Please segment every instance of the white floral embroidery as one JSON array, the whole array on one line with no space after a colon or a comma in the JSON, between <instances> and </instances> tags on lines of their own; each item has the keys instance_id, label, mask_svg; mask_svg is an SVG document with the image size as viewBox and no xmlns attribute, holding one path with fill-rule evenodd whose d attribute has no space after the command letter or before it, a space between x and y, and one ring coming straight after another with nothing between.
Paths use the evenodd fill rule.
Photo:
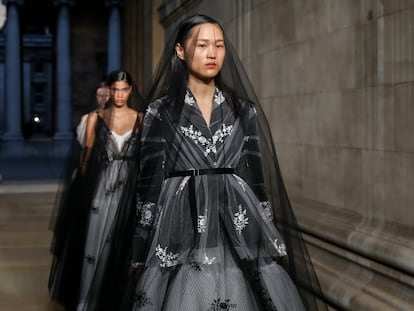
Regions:
<instances>
[{"instance_id":1,"label":"white floral embroidery","mask_svg":"<svg viewBox=\"0 0 414 311\"><path fill-rule=\"evenodd\" d=\"M274 246L281 256L287 255L286 249L286 245L282 242L278 242L280 241L278 239L272 240L270 238L270 240Z\"/></svg>"},{"instance_id":2,"label":"white floral embroidery","mask_svg":"<svg viewBox=\"0 0 414 311\"><path fill-rule=\"evenodd\" d=\"M158 110L159 109L154 108L149 106L146 110L146 115L150 115L154 116L158 118L160 116Z\"/></svg>"},{"instance_id":3,"label":"white floral embroidery","mask_svg":"<svg viewBox=\"0 0 414 311\"><path fill-rule=\"evenodd\" d=\"M176 195L178 195L184 188L191 176L185 176L181 183L180 184L177 191L176 190Z\"/></svg>"},{"instance_id":4,"label":"white floral embroidery","mask_svg":"<svg viewBox=\"0 0 414 311\"><path fill-rule=\"evenodd\" d=\"M233 219L234 224L236 227L236 232L237 230L240 235L241 233L241 231L247 226L249 218L245 216L247 215L247 213L246 209L243 210L241 205L239 203L239 212L235 213L235 215Z\"/></svg>"},{"instance_id":5,"label":"white floral embroidery","mask_svg":"<svg viewBox=\"0 0 414 311\"><path fill-rule=\"evenodd\" d=\"M192 106L195 104L195 99L187 89L187 91L185 97L184 102L189 105Z\"/></svg>"},{"instance_id":6,"label":"white floral embroidery","mask_svg":"<svg viewBox=\"0 0 414 311\"><path fill-rule=\"evenodd\" d=\"M148 202L147 202L143 204L140 201L139 206L141 207L137 209L137 214L140 218L140 224L144 226L150 226L152 222L153 218L153 215L151 210L155 205L154 203Z\"/></svg>"},{"instance_id":7,"label":"white floral embroidery","mask_svg":"<svg viewBox=\"0 0 414 311\"><path fill-rule=\"evenodd\" d=\"M217 105L221 105L225 100L225 98L222 92L220 91L216 88L216 90L214 96L214 101Z\"/></svg>"},{"instance_id":8,"label":"white floral embroidery","mask_svg":"<svg viewBox=\"0 0 414 311\"><path fill-rule=\"evenodd\" d=\"M262 209L261 215L264 220L269 222L273 220L273 213L271 205L269 201L263 201L259 203Z\"/></svg>"},{"instance_id":9,"label":"white floral embroidery","mask_svg":"<svg viewBox=\"0 0 414 311\"><path fill-rule=\"evenodd\" d=\"M233 129L233 125L228 125L222 124L221 128L218 129L210 140L202 135L201 131L195 129L192 124L188 127L181 126L180 129L183 134L187 137L191 139L197 144L201 145L205 148L204 155L206 156L212 152L216 155L217 151L216 145L218 142L222 143L227 136L231 135Z\"/></svg>"},{"instance_id":10,"label":"white floral embroidery","mask_svg":"<svg viewBox=\"0 0 414 311\"><path fill-rule=\"evenodd\" d=\"M221 105L225 100L224 94L219 90L216 87L213 100L217 105ZM189 105L193 107L196 102L195 99L189 90L187 90L185 95L184 102Z\"/></svg>"},{"instance_id":11,"label":"white floral embroidery","mask_svg":"<svg viewBox=\"0 0 414 311\"><path fill-rule=\"evenodd\" d=\"M163 248L158 244L156 248L156 255L161 261L160 266L163 267L169 267L177 265L178 252L177 254L170 253L167 253L167 247Z\"/></svg>"},{"instance_id":12,"label":"white floral embroidery","mask_svg":"<svg viewBox=\"0 0 414 311\"><path fill-rule=\"evenodd\" d=\"M202 262L204 264L210 265L214 263L216 259L216 257L209 258L206 253L204 256L204 258Z\"/></svg>"},{"instance_id":13,"label":"white floral embroidery","mask_svg":"<svg viewBox=\"0 0 414 311\"><path fill-rule=\"evenodd\" d=\"M207 223L207 216L201 215L199 215L198 218L198 222L197 227L198 233L202 233L206 231Z\"/></svg>"},{"instance_id":14,"label":"white floral embroidery","mask_svg":"<svg viewBox=\"0 0 414 311\"><path fill-rule=\"evenodd\" d=\"M247 183L240 177L234 174L233 176L235 177L238 183L241 187L244 193L245 191L246 193L246 187Z\"/></svg>"}]
</instances>

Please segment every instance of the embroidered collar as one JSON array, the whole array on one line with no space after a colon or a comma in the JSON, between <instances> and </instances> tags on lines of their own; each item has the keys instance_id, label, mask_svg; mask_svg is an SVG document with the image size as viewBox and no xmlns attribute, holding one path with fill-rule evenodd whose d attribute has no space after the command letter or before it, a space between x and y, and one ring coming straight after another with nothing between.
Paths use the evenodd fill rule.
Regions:
<instances>
[{"instance_id":1,"label":"embroidered collar","mask_svg":"<svg viewBox=\"0 0 414 311\"><path fill-rule=\"evenodd\" d=\"M213 107L217 106L222 104L225 100L224 94L216 87L213 99ZM196 101L190 89L188 88L187 88L185 97L184 102L187 104L191 106L194 106L196 103Z\"/></svg>"}]
</instances>

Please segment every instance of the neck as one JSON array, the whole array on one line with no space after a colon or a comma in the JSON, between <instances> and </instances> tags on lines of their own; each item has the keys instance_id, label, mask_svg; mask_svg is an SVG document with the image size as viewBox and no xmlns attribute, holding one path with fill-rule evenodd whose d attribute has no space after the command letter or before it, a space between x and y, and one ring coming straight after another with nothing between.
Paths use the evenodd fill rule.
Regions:
<instances>
[{"instance_id":1,"label":"neck","mask_svg":"<svg viewBox=\"0 0 414 311\"><path fill-rule=\"evenodd\" d=\"M128 110L128 106L127 105L117 106L115 104L111 106L111 109L114 114L122 114L123 112Z\"/></svg>"},{"instance_id":2,"label":"neck","mask_svg":"<svg viewBox=\"0 0 414 311\"><path fill-rule=\"evenodd\" d=\"M203 98L207 96L212 97L214 93L215 89L215 83L214 79L211 79L207 81L197 79L193 78L190 77L189 81L188 82L188 86L193 94L196 98L198 97Z\"/></svg>"}]
</instances>

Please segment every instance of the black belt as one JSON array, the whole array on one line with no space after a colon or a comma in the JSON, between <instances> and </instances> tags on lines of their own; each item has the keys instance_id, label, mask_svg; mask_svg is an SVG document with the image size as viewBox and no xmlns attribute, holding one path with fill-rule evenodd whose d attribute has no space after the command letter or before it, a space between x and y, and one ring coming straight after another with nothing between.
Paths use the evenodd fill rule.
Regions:
<instances>
[{"instance_id":1,"label":"black belt","mask_svg":"<svg viewBox=\"0 0 414 311\"><path fill-rule=\"evenodd\" d=\"M167 174L167 178L173 177L192 176L192 177L197 176L206 175L227 174L234 174L236 169L232 168L209 168L207 169L194 169L183 171L177 171Z\"/></svg>"},{"instance_id":2,"label":"black belt","mask_svg":"<svg viewBox=\"0 0 414 311\"><path fill-rule=\"evenodd\" d=\"M196 176L207 175L230 174L235 174L235 168L209 168L207 169L194 169L183 171L177 171L169 173L166 178L175 177L190 176L189 183L189 197L191 213L192 222L194 235L193 247L196 248L198 247L200 237L197 229L198 219L196 204L196 198L194 178Z\"/></svg>"}]
</instances>

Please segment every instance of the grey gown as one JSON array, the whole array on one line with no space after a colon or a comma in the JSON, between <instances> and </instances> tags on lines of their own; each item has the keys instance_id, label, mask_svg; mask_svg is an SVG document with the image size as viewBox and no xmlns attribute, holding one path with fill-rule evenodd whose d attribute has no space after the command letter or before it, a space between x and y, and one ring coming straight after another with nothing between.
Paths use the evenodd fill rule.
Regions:
<instances>
[{"instance_id":1,"label":"grey gown","mask_svg":"<svg viewBox=\"0 0 414 311\"><path fill-rule=\"evenodd\" d=\"M122 135L119 135L109 129L102 118L98 117L96 144L94 153L95 157L90 161L100 162L99 168L101 169L97 170L96 183L90 207L89 218L86 234L84 253L80 283L79 303L77 309L78 311L85 310L92 310L92 305L95 305L96 301L90 302L90 293L100 286L101 276L96 274L98 265L102 263L102 256L108 256L105 252L108 247L107 244L112 242L111 235L114 229L114 219L118 213L118 209L123 207L120 202L124 195L127 187L132 187L127 183L131 175L136 174L132 170L138 160L135 156L136 134L139 129L135 128Z\"/></svg>"}]
</instances>

